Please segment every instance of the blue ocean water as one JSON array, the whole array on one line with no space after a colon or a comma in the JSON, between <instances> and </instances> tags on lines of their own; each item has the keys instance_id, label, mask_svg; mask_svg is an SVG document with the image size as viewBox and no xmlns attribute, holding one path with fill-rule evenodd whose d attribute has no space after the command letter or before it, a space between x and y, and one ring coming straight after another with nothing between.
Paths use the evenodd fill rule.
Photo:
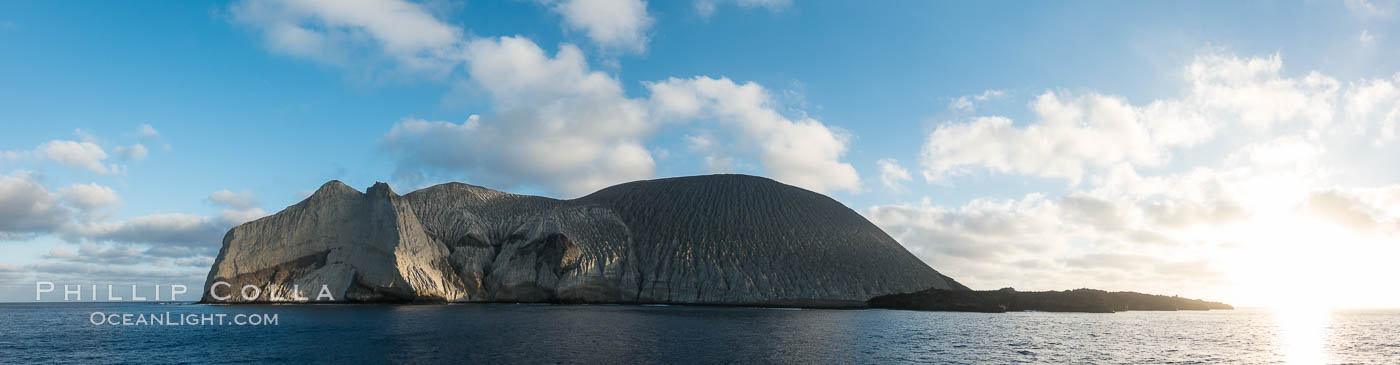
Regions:
<instances>
[{"instance_id":1,"label":"blue ocean water","mask_svg":"<svg viewBox=\"0 0 1400 365\"><path fill-rule=\"evenodd\" d=\"M1400 311L1358 310L1295 314L1261 310L1193 312L1129 312L1110 314L1038 313L991 314L878 310L808 310L671 306L569 306L490 304L430 305L276 305L226 306L144 303L0 303L0 363L192 362L207 363L327 362L342 363L825 363L879 363L902 362L947 363L1400 363ZM194 319L224 314L224 325L93 325L93 320L119 319L122 314ZM276 324L248 325L247 315L276 316ZM237 314L245 314L242 326L232 323Z\"/></svg>"}]
</instances>

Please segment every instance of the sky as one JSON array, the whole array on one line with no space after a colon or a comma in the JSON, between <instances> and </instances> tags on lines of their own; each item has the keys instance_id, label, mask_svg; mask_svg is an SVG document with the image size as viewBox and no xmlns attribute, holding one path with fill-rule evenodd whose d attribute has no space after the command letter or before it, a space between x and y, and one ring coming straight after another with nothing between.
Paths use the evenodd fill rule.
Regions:
<instances>
[{"instance_id":1,"label":"sky","mask_svg":"<svg viewBox=\"0 0 1400 365\"><path fill-rule=\"evenodd\" d=\"M874 6L860 2L760 0L320 1L245 0L230 2L0 2L0 301L32 301L35 281L89 285L188 285L194 298L228 228L292 206L329 179L362 189L382 180L401 193L443 182L460 181L518 193L570 198L631 180L716 173L756 174L829 195L866 216L932 267L975 289L1061 290L1085 287L1198 297L1250 306L1304 300L1331 307L1400 307L1392 279L1400 272L1400 105L1400 5L1392 1L975 2L891 1Z\"/></svg>"}]
</instances>

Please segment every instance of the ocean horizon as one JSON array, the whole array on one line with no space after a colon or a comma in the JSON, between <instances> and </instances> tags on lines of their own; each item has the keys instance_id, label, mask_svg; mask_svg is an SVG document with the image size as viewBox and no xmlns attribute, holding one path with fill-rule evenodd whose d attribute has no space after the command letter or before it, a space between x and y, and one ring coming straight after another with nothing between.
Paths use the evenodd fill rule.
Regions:
<instances>
[{"instance_id":1,"label":"ocean horizon","mask_svg":"<svg viewBox=\"0 0 1400 365\"><path fill-rule=\"evenodd\" d=\"M1386 363L1400 356L1400 334L1390 326L1400 320L1400 310L1336 310L1300 321L1297 314L1254 308L1206 311L1133 311L1108 314L1028 312L990 314L869 309L812 309L697 306L502 304L382 304L212 305L188 303L71 302L63 303L0 303L0 322L7 325L0 342L0 358L23 363L173 363L199 359L203 363L326 362L355 363L405 363L440 362L501 363L1091 363L1120 364L1153 363ZM97 314L224 318L176 325L92 320ZM274 317L274 322L233 321L236 315Z\"/></svg>"}]
</instances>

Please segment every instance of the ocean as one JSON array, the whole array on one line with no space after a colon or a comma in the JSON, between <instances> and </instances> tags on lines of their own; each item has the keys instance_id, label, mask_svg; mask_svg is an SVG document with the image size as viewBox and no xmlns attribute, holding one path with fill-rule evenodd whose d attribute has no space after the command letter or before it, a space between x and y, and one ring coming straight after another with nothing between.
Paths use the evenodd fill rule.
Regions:
<instances>
[{"instance_id":1,"label":"ocean","mask_svg":"<svg viewBox=\"0 0 1400 365\"><path fill-rule=\"evenodd\" d=\"M881 310L828 310L674 306L474 304L434 305L260 305L224 306L177 303L0 303L0 363L252 363L285 362L351 363L753 363L1119 363L1130 364L1153 363L1400 363L1400 310L1349 310L1293 313L1258 309L1201 312L1037 313L994 314Z\"/></svg>"}]
</instances>

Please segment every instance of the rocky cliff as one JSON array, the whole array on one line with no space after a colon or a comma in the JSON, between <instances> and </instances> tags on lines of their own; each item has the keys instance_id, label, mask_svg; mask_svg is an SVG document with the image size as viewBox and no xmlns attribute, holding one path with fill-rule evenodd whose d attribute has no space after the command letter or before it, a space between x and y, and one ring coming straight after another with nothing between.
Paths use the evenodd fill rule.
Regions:
<instances>
[{"instance_id":1,"label":"rocky cliff","mask_svg":"<svg viewBox=\"0 0 1400 365\"><path fill-rule=\"evenodd\" d=\"M520 195L459 183L437 185L400 196L382 182L361 193L337 181L328 182L307 199L270 216L230 229L208 277L205 289L220 281L228 286L206 291L205 302L250 302L291 301L298 296L315 299L323 284L337 302L409 301L474 302L655 303L820 306L863 306L871 297L929 289L967 290L964 286L930 268L857 213L826 196L759 177L740 175L711 175L624 183L571 201Z\"/></svg>"}]
</instances>

